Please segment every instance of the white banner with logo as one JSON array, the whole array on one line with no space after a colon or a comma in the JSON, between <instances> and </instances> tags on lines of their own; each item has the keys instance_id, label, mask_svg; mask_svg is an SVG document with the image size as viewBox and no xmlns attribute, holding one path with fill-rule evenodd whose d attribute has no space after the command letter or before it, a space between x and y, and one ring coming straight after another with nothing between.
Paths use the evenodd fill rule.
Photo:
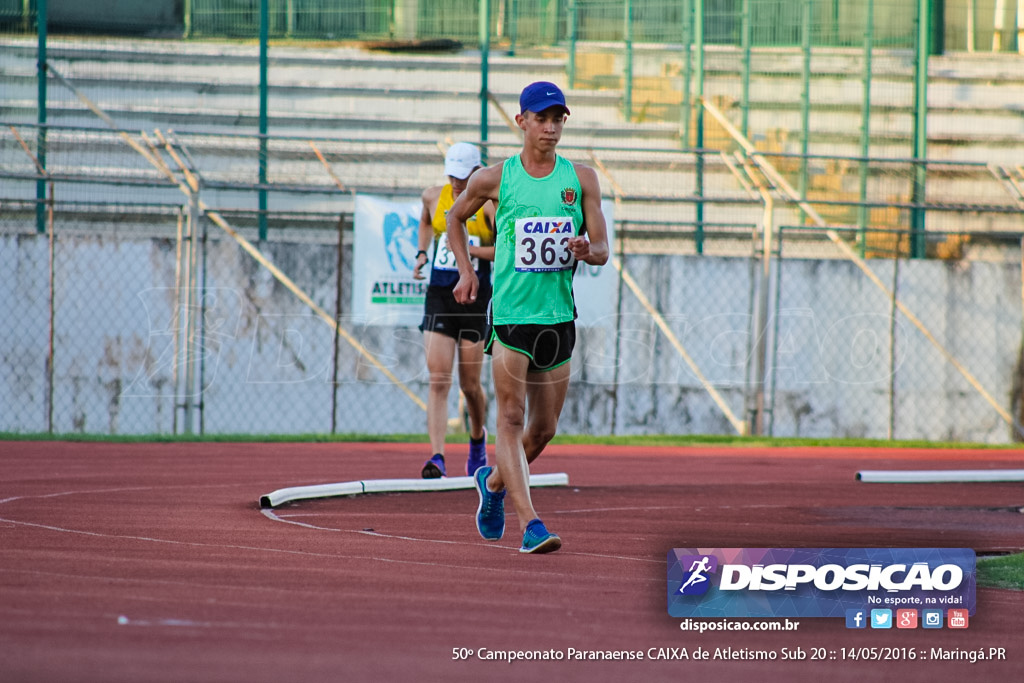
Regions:
<instances>
[{"instance_id":1,"label":"white banner with logo","mask_svg":"<svg viewBox=\"0 0 1024 683\"><path fill-rule=\"evenodd\" d=\"M415 280L413 276L418 248L418 227L422 204L419 200L393 201L373 196L357 195L355 203L352 296L352 315L371 324L416 326L422 321L425 293L429 279ZM429 268L423 268L423 274L429 278Z\"/></svg>"},{"instance_id":2,"label":"white banner with logo","mask_svg":"<svg viewBox=\"0 0 1024 683\"><path fill-rule=\"evenodd\" d=\"M372 324L417 326L421 322L426 288L429 281L429 265L423 269L424 280L413 279L417 248L419 218L422 207L420 200L394 201L367 195L356 195L355 208L353 262L352 315ZM610 261L602 268L579 263L574 280L574 291L579 317L576 325L614 329L619 275ZM609 240L614 251L614 229L613 202L604 200L601 207L606 219Z\"/></svg>"}]
</instances>

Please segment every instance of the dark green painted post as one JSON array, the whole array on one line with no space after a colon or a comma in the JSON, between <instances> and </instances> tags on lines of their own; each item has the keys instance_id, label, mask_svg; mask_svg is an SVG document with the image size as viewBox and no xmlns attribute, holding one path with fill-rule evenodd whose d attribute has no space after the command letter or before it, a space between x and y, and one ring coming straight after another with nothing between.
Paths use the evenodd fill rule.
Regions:
<instances>
[{"instance_id":1,"label":"dark green painted post","mask_svg":"<svg viewBox=\"0 0 1024 683\"><path fill-rule=\"evenodd\" d=\"M798 183L798 191L801 200L806 200L808 192L808 161L810 130L810 119L812 32L812 0L802 0L802 15L801 24L803 61L802 74L801 113L801 156ZM801 209L801 220L804 220L805 212Z\"/></svg>"},{"instance_id":2,"label":"dark green painted post","mask_svg":"<svg viewBox=\"0 0 1024 683\"><path fill-rule=\"evenodd\" d=\"M927 156L927 125L928 57L930 49L930 4L935 0L917 0L917 24L914 73L914 112L912 156L915 162L912 201L910 235L910 257L922 259L925 255L926 212L922 205L926 202L926 187L927 167L925 163Z\"/></svg>"},{"instance_id":3,"label":"dark green painted post","mask_svg":"<svg viewBox=\"0 0 1024 683\"><path fill-rule=\"evenodd\" d=\"M750 85L751 59L752 26L751 17L751 0L743 0L742 5L741 30L741 86L742 90L741 99L741 132L744 137L749 137Z\"/></svg>"},{"instance_id":4,"label":"dark green painted post","mask_svg":"<svg viewBox=\"0 0 1024 683\"><path fill-rule=\"evenodd\" d=\"M509 7L509 32L510 46L508 52L509 56L515 56L518 32L518 0L510 0Z\"/></svg>"},{"instance_id":5,"label":"dark green painted post","mask_svg":"<svg viewBox=\"0 0 1024 683\"><path fill-rule=\"evenodd\" d=\"M692 59L694 15L693 11L692 0L682 0L683 6L683 60L682 104L680 116L680 146L687 149L690 145L690 126L692 118L692 89L691 85L693 68Z\"/></svg>"},{"instance_id":6,"label":"dark green painted post","mask_svg":"<svg viewBox=\"0 0 1024 683\"><path fill-rule=\"evenodd\" d=\"M48 13L47 0L37 0L37 29L38 37L37 58L37 121L39 125L37 136L37 145L36 156L42 169L41 173L45 174L46 164L47 130L47 35ZM47 182L41 175L36 184L36 224L38 233L45 233L47 229L46 192Z\"/></svg>"},{"instance_id":7,"label":"dark green painted post","mask_svg":"<svg viewBox=\"0 0 1024 683\"><path fill-rule=\"evenodd\" d=\"M704 71L704 0L694 0L694 29L696 49L696 62L697 94L699 103L696 114L696 138L695 145L698 149L696 160L696 186L695 193L698 198L698 202L695 208L695 249L697 254L703 254L704 228L704 205L703 201L704 181L704 159L703 155L704 139L704 108L703 104L705 76Z\"/></svg>"},{"instance_id":8,"label":"dark green painted post","mask_svg":"<svg viewBox=\"0 0 1024 683\"><path fill-rule=\"evenodd\" d=\"M862 116L860 136L859 187L858 225L859 233L859 254L863 257L866 251L867 227L869 220L869 208L866 203L868 191L870 144L871 139L870 126L873 34L874 0L867 0L864 40L864 69L862 79L863 94L862 101Z\"/></svg>"},{"instance_id":9,"label":"dark green painted post","mask_svg":"<svg viewBox=\"0 0 1024 683\"><path fill-rule=\"evenodd\" d=\"M571 89L575 88L576 80L576 49L578 24L577 23L577 5L576 0L569 0L569 49L567 70L568 72L568 87Z\"/></svg>"},{"instance_id":10,"label":"dark green painted post","mask_svg":"<svg viewBox=\"0 0 1024 683\"><path fill-rule=\"evenodd\" d=\"M633 23L632 19L633 13L632 9L633 5L633 0L626 0L624 4L624 44L625 51L624 96L624 119L628 122L632 120L633 59L633 47L632 43L633 35Z\"/></svg>"},{"instance_id":11,"label":"dark green painted post","mask_svg":"<svg viewBox=\"0 0 1024 683\"><path fill-rule=\"evenodd\" d=\"M931 41L929 47L929 54L934 55L942 55L945 51L945 39L944 35L946 8L946 0L932 0L930 14L930 31ZM1017 19L1018 29L1018 43L1023 37L1019 31L1020 23L1024 18L1018 15ZM1021 6L1018 1L1018 8ZM1017 9L1019 14L1021 9Z\"/></svg>"},{"instance_id":12,"label":"dark green painted post","mask_svg":"<svg viewBox=\"0 0 1024 683\"><path fill-rule=\"evenodd\" d=\"M267 218L268 200L266 186L267 181L268 149L267 133L268 125L268 51L269 29L269 0L261 0L260 6L259 91L259 150L258 155L259 173L258 182L260 187L258 191L259 211L258 218L259 240L267 240Z\"/></svg>"},{"instance_id":13,"label":"dark green painted post","mask_svg":"<svg viewBox=\"0 0 1024 683\"><path fill-rule=\"evenodd\" d=\"M480 139L482 143L481 155L483 164L487 164L488 118L489 63L490 41L490 0L480 0L479 11L479 36L481 56L480 115Z\"/></svg>"}]
</instances>

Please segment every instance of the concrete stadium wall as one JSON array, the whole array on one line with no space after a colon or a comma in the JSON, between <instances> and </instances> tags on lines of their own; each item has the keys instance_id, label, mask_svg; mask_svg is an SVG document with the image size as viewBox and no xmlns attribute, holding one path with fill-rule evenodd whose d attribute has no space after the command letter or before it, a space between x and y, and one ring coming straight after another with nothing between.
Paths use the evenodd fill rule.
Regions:
<instances>
[{"instance_id":1,"label":"concrete stadium wall","mask_svg":"<svg viewBox=\"0 0 1024 683\"><path fill-rule=\"evenodd\" d=\"M890 302L851 263L790 258L783 262L777 321L778 354L770 360L775 385L774 428L775 436L887 438L891 421L893 438L1003 443L1011 440L1010 428L988 404L904 316L897 317L895 342L890 353ZM332 403L336 398L335 429L340 432L424 432L424 412L343 342L333 376L333 331L231 241L215 236L208 244L204 329L203 427L207 433L326 433L332 428ZM105 434L172 433L176 402L172 370L173 344L175 244L173 239L120 239L86 234L62 237L56 245L54 431ZM629 291L623 291L620 331L581 329L561 431L586 434L733 434L733 429L691 370ZM898 291L911 310L1007 411L1012 410L1022 325L1019 263L910 261L899 264ZM751 353L750 262L740 257L627 256L627 267L733 413L743 419ZM0 269L15 276L0 279L0 313L7 322L0 379L0 430L29 432L46 430L47 239L42 235L0 235ZM349 318L350 269L343 265L341 281L341 322L420 398L428 393L419 331ZM267 243L265 253L325 310L335 314L338 253L335 244ZM893 280L892 261L871 262L883 282ZM350 264L351 247L344 247L343 259Z\"/></svg>"}]
</instances>

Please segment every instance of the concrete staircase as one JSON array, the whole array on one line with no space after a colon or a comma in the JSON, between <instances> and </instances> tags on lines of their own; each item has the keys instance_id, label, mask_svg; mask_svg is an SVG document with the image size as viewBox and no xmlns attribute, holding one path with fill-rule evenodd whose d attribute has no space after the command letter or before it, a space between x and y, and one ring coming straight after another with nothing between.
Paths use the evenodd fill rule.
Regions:
<instances>
[{"instance_id":1,"label":"concrete staircase","mask_svg":"<svg viewBox=\"0 0 1024 683\"><path fill-rule=\"evenodd\" d=\"M401 55L347 47L272 47L269 63L269 181L295 191L272 193L271 210L336 212L351 209L351 192L416 197L425 185L441 182L441 149L451 141L480 139L479 54ZM204 198L212 206L254 207L256 193L231 187L257 183L258 49L252 45L167 41L51 39L48 58L54 68L125 130L135 132L174 131L206 183ZM576 85L568 93L572 113L563 138L563 154L601 168L604 193L623 193L616 218L644 229L675 229L694 220L695 155L680 151L681 58L661 50L638 50L632 121L623 120L620 55L613 49L579 56ZM986 160L1012 165L1024 159L1024 70L1012 55L984 61L935 57L930 157L955 160ZM794 152L799 138L799 56L783 53L769 63L762 61L752 80L751 138L765 151ZM829 117L812 117L813 153L856 156L861 93L853 58L835 54L816 59L815 104L829 103ZM505 120L518 110L518 92L532 80L551 80L567 88L564 51L515 56L491 55L488 86L499 106L488 106L489 155L492 162L515 152L519 138ZM156 183L161 177L116 136L69 130L50 132L48 165L52 173L82 180L121 177ZM0 46L0 122L29 125L36 120L35 44L32 40L5 38ZM882 58L891 82L876 77L874 155L907 156L910 119L903 106L908 64L903 56ZM712 224L748 226L759 222L761 210L717 156L708 156L703 191L718 202L707 204L704 218ZM929 189L948 201L1012 203L1001 184L983 174L929 178ZM50 125L103 129L104 125L75 94L51 77L48 115ZM707 58L707 92L725 109L735 108L738 95L737 55L716 51ZM822 164L813 166L809 195L856 200L856 164ZM124 201L124 192L104 182L79 182L71 194L97 201ZM30 175L32 170L7 134L0 139L4 173L15 162ZM29 180L8 179L3 196L31 200L36 185ZM151 202L180 201L174 190L149 188L132 193L132 198ZM709 121L705 130L705 147L731 149L732 141ZM313 152L312 139L346 190L341 193ZM776 222L791 225L799 220L795 212L781 209ZM875 211L873 220L900 222L900 213ZM828 219L850 223L850 208L831 214ZM876 185L892 180L873 176Z\"/></svg>"},{"instance_id":2,"label":"concrete staircase","mask_svg":"<svg viewBox=\"0 0 1024 683\"><path fill-rule=\"evenodd\" d=\"M929 167L928 192L930 202L951 205L1024 207L1020 200L1024 174L1024 56L1009 54L955 54L931 57L929 64L928 158L938 163ZM863 101L860 51L813 52L809 151L814 155L850 158L811 159L807 196L812 199L856 202L859 197L859 164ZM749 137L760 150L773 154L798 154L801 150L802 56L791 51L761 50L753 53L749 86ZM906 159L912 155L913 56L908 52L876 53L872 62L870 155L875 158ZM635 121L681 121L684 60L681 50L660 46L634 46L632 108ZM709 46L705 59L705 93L738 124L740 117L742 57L735 49ZM622 90L625 58L620 45L592 46L577 58L577 86ZM909 202L910 169L907 164L873 162L868 182L869 197L899 204ZM932 213L928 228L941 231L974 230L1022 230L1020 216L975 218L960 212ZM906 228L906 213L879 207L870 210L872 224L884 229ZM856 223L857 207L818 207L825 219L842 224ZM705 117L705 146L729 147L732 142ZM774 155L771 160L796 183L797 160ZM696 139L694 119L689 120L689 140Z\"/></svg>"},{"instance_id":3,"label":"concrete staircase","mask_svg":"<svg viewBox=\"0 0 1024 683\"><path fill-rule=\"evenodd\" d=\"M397 55L352 48L274 48L269 67L270 182L306 189L303 194L272 194L272 209L334 211L350 209L352 191L416 198L425 186L442 181L442 147L454 140L480 139L479 56L470 52L446 55ZM257 182L258 78L256 47L155 41L113 41L53 40L48 53L52 66L127 132L175 131L207 184L203 197L212 205L253 206L254 193L226 189L224 185ZM676 223L693 213L692 205L681 205L679 199L694 194L694 155L678 151L678 125L667 122L631 123L622 121L620 93L576 89L568 94L573 113L563 138L563 153L576 160L605 165L605 193L613 195L612 178L626 193L617 218ZM489 88L499 106L488 107L490 160L499 160L518 149L518 131L511 130L506 119L518 111L518 95L523 85L534 80L552 80L565 87L564 57L508 57L495 55L490 59ZM71 131L52 131L49 136L48 168L56 175L106 177L119 174L155 182L160 176L118 139ZM19 123L35 122L35 45L30 41L8 41L0 58L4 96L0 109L0 121ZM65 86L51 78L48 115L50 125L102 128L102 122ZM723 165L709 171L704 191L747 201ZM77 187L77 194L114 201L119 191L98 184ZM339 193L307 141L313 140L349 193ZM758 212L751 201L748 216L737 213L722 221L756 223ZM34 196L34 183L22 181L17 194L27 199ZM150 191L149 201L167 201L165 191ZM12 139L1 142L13 150Z\"/></svg>"}]
</instances>

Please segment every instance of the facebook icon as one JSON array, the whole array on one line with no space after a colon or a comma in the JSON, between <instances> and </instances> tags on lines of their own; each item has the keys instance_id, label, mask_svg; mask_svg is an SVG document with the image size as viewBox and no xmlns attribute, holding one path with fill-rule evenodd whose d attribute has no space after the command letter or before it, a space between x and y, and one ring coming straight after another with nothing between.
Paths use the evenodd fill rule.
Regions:
<instances>
[{"instance_id":1,"label":"facebook icon","mask_svg":"<svg viewBox=\"0 0 1024 683\"><path fill-rule=\"evenodd\" d=\"M866 615L866 610L862 609L846 609L846 627L853 629L861 629L866 628L866 624L867 620Z\"/></svg>"}]
</instances>

